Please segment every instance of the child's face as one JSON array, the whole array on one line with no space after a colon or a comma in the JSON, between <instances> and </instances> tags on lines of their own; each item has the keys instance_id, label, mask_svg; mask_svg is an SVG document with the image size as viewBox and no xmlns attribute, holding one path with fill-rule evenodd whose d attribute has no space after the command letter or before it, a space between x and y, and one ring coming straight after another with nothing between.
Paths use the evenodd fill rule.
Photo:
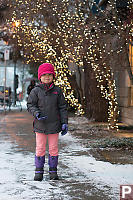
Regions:
<instances>
[{"instance_id":1,"label":"child's face","mask_svg":"<svg viewBox=\"0 0 133 200\"><path fill-rule=\"evenodd\" d=\"M53 79L53 74L45 74L41 76L41 82L44 83L49 84L47 83L52 83Z\"/></svg>"}]
</instances>

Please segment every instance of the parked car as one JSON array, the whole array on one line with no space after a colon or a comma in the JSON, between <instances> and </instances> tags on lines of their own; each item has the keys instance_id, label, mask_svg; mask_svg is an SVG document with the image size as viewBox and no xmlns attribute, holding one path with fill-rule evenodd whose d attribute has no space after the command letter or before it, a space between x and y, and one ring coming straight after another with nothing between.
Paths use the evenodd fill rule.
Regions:
<instances>
[{"instance_id":1,"label":"parked car","mask_svg":"<svg viewBox=\"0 0 133 200\"><path fill-rule=\"evenodd\" d=\"M9 107L11 104L11 87L6 87L5 90L5 102ZM3 105L4 103L4 86L0 86L0 104Z\"/></svg>"}]
</instances>

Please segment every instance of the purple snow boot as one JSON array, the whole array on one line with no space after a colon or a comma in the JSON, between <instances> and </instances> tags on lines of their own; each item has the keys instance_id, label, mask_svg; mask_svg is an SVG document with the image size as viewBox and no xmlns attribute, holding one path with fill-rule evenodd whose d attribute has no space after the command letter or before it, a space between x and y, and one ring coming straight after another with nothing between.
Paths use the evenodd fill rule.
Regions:
<instances>
[{"instance_id":1,"label":"purple snow boot","mask_svg":"<svg viewBox=\"0 0 133 200\"><path fill-rule=\"evenodd\" d=\"M50 156L49 154L49 163L48 161L49 167L49 172L50 180L59 180L59 178L57 174L57 170L58 160L58 156Z\"/></svg>"},{"instance_id":2,"label":"purple snow boot","mask_svg":"<svg viewBox=\"0 0 133 200\"><path fill-rule=\"evenodd\" d=\"M37 181L42 181L43 180L43 176L44 170L43 169L45 161L45 156L40 157L42 156L39 157L35 156L35 167L36 165L34 180Z\"/></svg>"}]
</instances>

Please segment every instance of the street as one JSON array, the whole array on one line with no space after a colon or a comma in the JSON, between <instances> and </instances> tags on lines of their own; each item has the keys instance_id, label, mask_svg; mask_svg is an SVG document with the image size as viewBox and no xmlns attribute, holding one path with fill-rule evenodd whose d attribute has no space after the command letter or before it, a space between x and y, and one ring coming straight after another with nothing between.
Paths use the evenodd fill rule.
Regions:
<instances>
[{"instance_id":1,"label":"street","mask_svg":"<svg viewBox=\"0 0 133 200\"><path fill-rule=\"evenodd\" d=\"M71 130L73 126L88 122L84 117L76 121L73 117L69 117L69 121L70 129L67 135L59 137L59 159L58 172L60 180L58 181L53 181L49 180L48 171L48 150L46 156L46 162L44 170L44 180L41 182L37 182L33 181L35 168L34 164L35 140L35 135L32 131L32 116L25 110L21 112L15 111L7 112L5 116L2 112L0 115L0 144L1 152L0 156L1 160L0 171L0 200L32 200L36 199L49 200L79 200L77 199L86 200L119 200L119 190L120 184L133 184L133 164L113 164L95 159L90 153L90 149L84 145L84 139L77 136L73 135Z\"/></svg>"}]
</instances>

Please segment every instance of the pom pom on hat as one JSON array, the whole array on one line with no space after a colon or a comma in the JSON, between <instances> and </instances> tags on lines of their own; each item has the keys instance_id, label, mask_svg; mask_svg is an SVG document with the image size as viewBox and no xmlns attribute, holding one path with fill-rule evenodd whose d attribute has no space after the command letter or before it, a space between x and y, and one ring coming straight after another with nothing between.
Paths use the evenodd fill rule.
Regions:
<instances>
[{"instance_id":1,"label":"pom pom on hat","mask_svg":"<svg viewBox=\"0 0 133 200\"><path fill-rule=\"evenodd\" d=\"M55 76L54 66L52 64L48 63L44 63L40 65L38 69L38 80L40 80L41 76L44 74L49 74L47 73L53 74L54 78Z\"/></svg>"}]
</instances>

